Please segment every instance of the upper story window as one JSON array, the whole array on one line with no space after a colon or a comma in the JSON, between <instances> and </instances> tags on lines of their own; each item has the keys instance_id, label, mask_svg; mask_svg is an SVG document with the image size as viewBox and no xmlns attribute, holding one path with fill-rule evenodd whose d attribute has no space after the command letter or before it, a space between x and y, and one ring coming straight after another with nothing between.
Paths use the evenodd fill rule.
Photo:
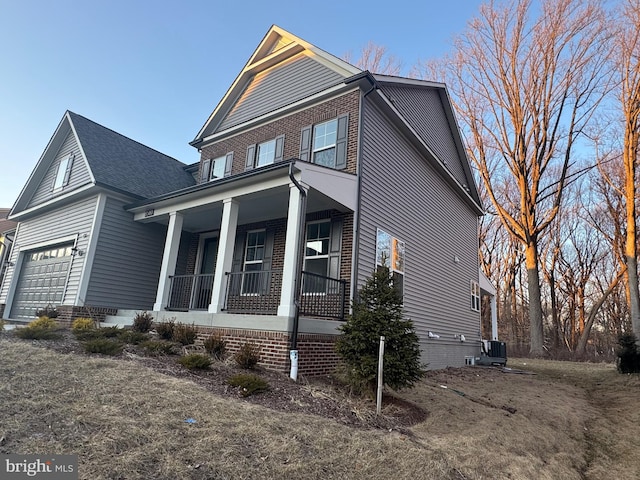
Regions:
<instances>
[{"instance_id":1,"label":"upper story window","mask_svg":"<svg viewBox=\"0 0 640 480\"><path fill-rule=\"evenodd\" d=\"M310 162L327 167L337 169L346 169L347 155L348 114L343 114L334 119L302 128L300 140L300 151L299 158L304 161Z\"/></svg>"},{"instance_id":2,"label":"upper story window","mask_svg":"<svg viewBox=\"0 0 640 480\"><path fill-rule=\"evenodd\" d=\"M337 119L316 125L314 126L313 141L313 156L312 161L317 164L333 168L335 168L336 152L337 124Z\"/></svg>"},{"instance_id":3,"label":"upper story window","mask_svg":"<svg viewBox=\"0 0 640 480\"><path fill-rule=\"evenodd\" d=\"M233 161L233 151L225 155L212 159L206 159L202 161L201 177L201 182L205 182L222 178L231 174Z\"/></svg>"},{"instance_id":4,"label":"upper story window","mask_svg":"<svg viewBox=\"0 0 640 480\"><path fill-rule=\"evenodd\" d=\"M245 164L245 170L248 170L259 167L282 161L284 157L284 134L272 139L261 143L257 145L253 144L248 146Z\"/></svg>"},{"instance_id":5,"label":"upper story window","mask_svg":"<svg viewBox=\"0 0 640 480\"><path fill-rule=\"evenodd\" d=\"M226 156L222 156L212 160L211 168L211 172L210 179L213 180L224 177L225 175Z\"/></svg>"},{"instance_id":6,"label":"upper story window","mask_svg":"<svg viewBox=\"0 0 640 480\"><path fill-rule=\"evenodd\" d=\"M67 157L62 159L58 165L56 176L52 188L54 191L62 188L68 184L70 176L73 160L73 154L71 154Z\"/></svg>"},{"instance_id":7,"label":"upper story window","mask_svg":"<svg viewBox=\"0 0 640 480\"><path fill-rule=\"evenodd\" d=\"M262 143L258 145L257 150L255 166L258 167L273 163L274 163L275 158L276 140L275 139Z\"/></svg>"}]
</instances>

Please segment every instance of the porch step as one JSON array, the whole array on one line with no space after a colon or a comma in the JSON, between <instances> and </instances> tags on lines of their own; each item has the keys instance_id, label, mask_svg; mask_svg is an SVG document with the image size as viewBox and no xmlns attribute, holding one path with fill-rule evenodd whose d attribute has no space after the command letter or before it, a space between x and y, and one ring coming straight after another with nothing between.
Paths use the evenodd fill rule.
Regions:
<instances>
[{"instance_id":1,"label":"porch step","mask_svg":"<svg viewBox=\"0 0 640 480\"><path fill-rule=\"evenodd\" d=\"M110 327L117 326L121 328L133 325L133 320L137 312L130 310L119 310L116 315L109 315L105 316L105 321L101 322L101 326L106 327Z\"/></svg>"}]
</instances>

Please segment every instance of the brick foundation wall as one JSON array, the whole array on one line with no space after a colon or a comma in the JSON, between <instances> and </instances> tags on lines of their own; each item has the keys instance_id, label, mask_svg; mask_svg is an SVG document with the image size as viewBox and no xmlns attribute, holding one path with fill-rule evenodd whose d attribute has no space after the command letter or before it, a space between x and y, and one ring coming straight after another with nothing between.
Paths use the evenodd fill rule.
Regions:
<instances>
[{"instance_id":1,"label":"brick foundation wall","mask_svg":"<svg viewBox=\"0 0 640 480\"><path fill-rule=\"evenodd\" d=\"M7 304L0 304L0 318L3 318L4 313L6 305Z\"/></svg>"},{"instance_id":2,"label":"brick foundation wall","mask_svg":"<svg viewBox=\"0 0 640 480\"><path fill-rule=\"evenodd\" d=\"M288 373L290 369L289 351L290 345L290 334L283 332L276 332L253 330L202 327L198 327L198 335L196 344L200 344L209 336L213 334L220 334L226 341L228 354L234 355L244 343L254 343L260 347L260 356L259 365L267 369ZM337 336L331 335L319 335L299 334L298 339L299 362L298 369L299 375L311 376L332 374L336 367L339 360L334 348Z\"/></svg>"},{"instance_id":3,"label":"brick foundation wall","mask_svg":"<svg viewBox=\"0 0 640 480\"><path fill-rule=\"evenodd\" d=\"M56 320L60 325L70 327L73 322L76 318L94 318L100 322L104 322L106 315L116 315L118 308L100 307L93 307L71 306L62 305L62 306L57 307L58 313Z\"/></svg>"}]
</instances>

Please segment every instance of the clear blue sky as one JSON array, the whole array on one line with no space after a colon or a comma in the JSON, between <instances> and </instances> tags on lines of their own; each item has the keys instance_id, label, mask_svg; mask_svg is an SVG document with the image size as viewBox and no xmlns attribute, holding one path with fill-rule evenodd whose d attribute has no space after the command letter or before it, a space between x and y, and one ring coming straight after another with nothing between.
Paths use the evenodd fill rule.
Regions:
<instances>
[{"instance_id":1,"label":"clear blue sky","mask_svg":"<svg viewBox=\"0 0 640 480\"><path fill-rule=\"evenodd\" d=\"M326 0L322 2L280 1L183 0L179 2L122 0L95 1L79 0L0 0L0 207L11 207L41 155L65 111L69 109L186 163L199 161L197 151L188 145L233 81L271 25L275 24L335 55L342 56L350 50L357 59L359 50L370 41L387 47L389 52L402 59L407 70L418 60L438 57L450 49L450 40L478 10L479 0L367 2Z\"/></svg>"}]
</instances>

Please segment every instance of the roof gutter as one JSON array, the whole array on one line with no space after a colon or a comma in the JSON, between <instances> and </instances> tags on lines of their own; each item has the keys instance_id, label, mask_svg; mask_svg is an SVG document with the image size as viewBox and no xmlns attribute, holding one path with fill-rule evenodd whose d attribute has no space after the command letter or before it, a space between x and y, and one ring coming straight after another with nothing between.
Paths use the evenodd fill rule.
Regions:
<instances>
[{"instance_id":1,"label":"roof gutter","mask_svg":"<svg viewBox=\"0 0 640 480\"><path fill-rule=\"evenodd\" d=\"M295 293L294 308L294 315L291 336L291 342L290 355L291 363L290 378L297 381L298 361L297 340L299 327L299 320L301 288L302 262L302 255L304 246L305 234L300 234L299 242L296 253L296 257L294 289ZM307 192L300 184L295 177L293 169L295 164L295 159L289 165L289 178L299 191L302 198L301 202L300 215L298 219L298 231L303 231L306 219Z\"/></svg>"}]
</instances>

